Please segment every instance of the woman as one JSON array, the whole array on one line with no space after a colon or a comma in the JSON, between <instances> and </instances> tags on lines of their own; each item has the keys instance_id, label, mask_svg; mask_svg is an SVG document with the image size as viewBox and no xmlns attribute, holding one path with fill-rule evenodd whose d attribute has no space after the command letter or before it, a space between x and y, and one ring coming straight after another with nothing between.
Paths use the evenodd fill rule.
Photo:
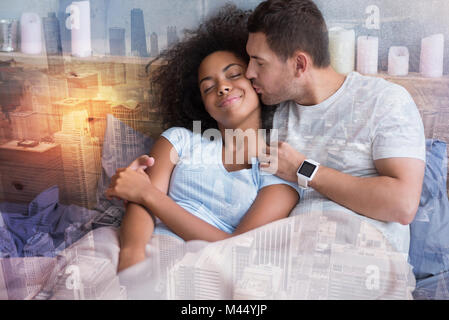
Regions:
<instances>
[{"instance_id":1,"label":"woman","mask_svg":"<svg viewBox=\"0 0 449 320\"><path fill-rule=\"evenodd\" d=\"M175 234L185 240L217 241L237 235L287 216L297 203L299 196L295 186L273 175L260 172L257 156L266 142L256 133L262 128L262 119L269 119L270 112L262 116L263 110L257 94L245 75L248 59L245 48L247 38L246 23L248 13L226 5L219 13L202 24L197 30L188 33L184 41L161 55L167 63L159 68L151 81L157 92L158 104L165 117L165 123L168 128L155 143L149 155L154 159L154 164L145 170L128 168L117 170L105 195L109 197L117 197L128 201L120 232L120 250L118 272L145 259L145 247L153 232ZM237 136L236 140L225 138L230 129ZM246 133L255 133L248 141L241 139ZM218 133L213 140L209 138L212 128ZM200 120L201 130L195 130L195 120ZM156 225L152 215L156 216L161 222Z\"/></svg>"}]
</instances>

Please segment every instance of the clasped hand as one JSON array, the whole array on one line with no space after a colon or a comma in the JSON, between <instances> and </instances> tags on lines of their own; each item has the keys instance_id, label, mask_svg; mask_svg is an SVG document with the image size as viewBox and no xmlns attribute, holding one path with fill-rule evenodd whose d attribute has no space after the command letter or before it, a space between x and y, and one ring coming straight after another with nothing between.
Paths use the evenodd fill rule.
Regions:
<instances>
[{"instance_id":1,"label":"clasped hand","mask_svg":"<svg viewBox=\"0 0 449 320\"><path fill-rule=\"evenodd\" d=\"M135 160L131 165L126 168L121 168L117 169L116 173L111 179L110 184L104 195L110 200L114 197L124 200L125 202L132 202L140 204L143 204L146 195L152 186L151 179L145 171L146 167L150 166L154 164L154 159L147 156L142 156Z\"/></svg>"}]
</instances>

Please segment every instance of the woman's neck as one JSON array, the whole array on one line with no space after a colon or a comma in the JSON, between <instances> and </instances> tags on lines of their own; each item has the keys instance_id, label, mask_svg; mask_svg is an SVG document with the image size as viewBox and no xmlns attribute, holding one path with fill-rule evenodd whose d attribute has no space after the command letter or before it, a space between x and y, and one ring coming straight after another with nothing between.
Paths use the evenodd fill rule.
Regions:
<instances>
[{"instance_id":1,"label":"woman's neck","mask_svg":"<svg viewBox=\"0 0 449 320\"><path fill-rule=\"evenodd\" d=\"M263 131L259 130L261 127L261 123L260 112L257 112L255 117L251 117L242 123L233 127L228 126L226 127L219 124L219 129L221 133L223 141L223 150L225 154L226 162L227 164L232 159L232 164L242 164L242 160L245 164L249 164L252 157L257 157L258 150L262 147L258 145L265 143L265 136L261 136Z\"/></svg>"}]
</instances>

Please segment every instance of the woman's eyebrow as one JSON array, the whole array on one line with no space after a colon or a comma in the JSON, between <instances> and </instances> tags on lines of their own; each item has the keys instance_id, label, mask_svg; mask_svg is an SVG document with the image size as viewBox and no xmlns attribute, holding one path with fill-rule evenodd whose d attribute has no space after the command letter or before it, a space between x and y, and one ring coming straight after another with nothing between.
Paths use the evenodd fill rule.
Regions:
<instances>
[{"instance_id":1,"label":"woman's eyebrow","mask_svg":"<svg viewBox=\"0 0 449 320\"><path fill-rule=\"evenodd\" d=\"M200 80L199 84L200 86L202 82L208 80L212 80L212 77L208 76L209 77L206 77Z\"/></svg>"},{"instance_id":2,"label":"woman's eyebrow","mask_svg":"<svg viewBox=\"0 0 449 320\"><path fill-rule=\"evenodd\" d=\"M231 67L234 66L238 66L243 67L243 66L237 63L233 63L231 64L230 64L223 69L222 71L225 72Z\"/></svg>"},{"instance_id":3,"label":"woman's eyebrow","mask_svg":"<svg viewBox=\"0 0 449 320\"><path fill-rule=\"evenodd\" d=\"M236 63L232 63L230 64L224 68L223 67L222 72L226 72L227 70L233 66L237 66L244 67L240 64ZM204 78L199 81L199 85L200 84L204 81L208 80L212 80L212 77L208 76Z\"/></svg>"}]
</instances>

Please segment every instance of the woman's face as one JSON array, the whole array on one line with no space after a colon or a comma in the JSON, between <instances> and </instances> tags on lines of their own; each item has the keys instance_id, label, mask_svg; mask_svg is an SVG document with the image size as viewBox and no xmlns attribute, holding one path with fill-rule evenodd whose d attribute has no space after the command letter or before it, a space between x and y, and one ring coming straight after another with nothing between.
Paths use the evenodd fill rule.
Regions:
<instances>
[{"instance_id":1,"label":"woman's face","mask_svg":"<svg viewBox=\"0 0 449 320\"><path fill-rule=\"evenodd\" d=\"M225 51L217 51L206 57L202 62L199 68L199 87L206 110L217 122L227 128L236 128L251 117L260 117L260 105L258 96L252 86L251 82L245 76L247 66L245 62L235 56L233 53Z\"/></svg>"}]
</instances>

